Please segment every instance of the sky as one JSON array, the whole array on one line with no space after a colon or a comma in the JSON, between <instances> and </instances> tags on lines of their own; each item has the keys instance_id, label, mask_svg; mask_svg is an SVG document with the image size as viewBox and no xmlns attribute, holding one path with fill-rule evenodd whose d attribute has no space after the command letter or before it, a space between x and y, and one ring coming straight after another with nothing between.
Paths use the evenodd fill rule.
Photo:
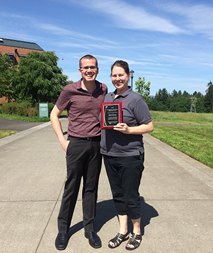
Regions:
<instances>
[{"instance_id":1,"label":"sky","mask_svg":"<svg viewBox=\"0 0 213 253\"><path fill-rule=\"evenodd\" d=\"M146 82L151 82L150 90L151 95L155 95L160 89L166 89L170 94L175 90L186 91L191 94L195 91L205 94L208 82L213 81L213 0L199 0L160 0L43 0L31 1L27 0L7 0L0 3L0 38L4 38L27 41L36 43L46 51L54 51L58 58L58 65L69 80L76 81L80 79L78 68L79 59L86 54L92 54L98 59L99 69L97 80L105 83L110 91L114 90L110 77L110 68L115 60L124 60L128 62L130 69L134 71L133 84L140 77L144 77Z\"/></svg>"}]
</instances>

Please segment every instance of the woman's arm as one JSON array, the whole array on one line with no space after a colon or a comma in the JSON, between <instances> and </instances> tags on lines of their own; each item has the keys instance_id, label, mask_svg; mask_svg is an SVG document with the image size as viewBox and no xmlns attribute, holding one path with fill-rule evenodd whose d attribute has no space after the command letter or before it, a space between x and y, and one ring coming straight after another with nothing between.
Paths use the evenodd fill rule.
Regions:
<instances>
[{"instance_id":1,"label":"woman's arm","mask_svg":"<svg viewBox=\"0 0 213 253\"><path fill-rule=\"evenodd\" d=\"M113 129L117 131L121 132L125 134L129 134L140 135L147 133L152 132L154 128L153 123L152 121L146 124L142 124L138 126L131 126L131 127L129 126L125 123L119 123L115 126L114 127Z\"/></svg>"}]
</instances>

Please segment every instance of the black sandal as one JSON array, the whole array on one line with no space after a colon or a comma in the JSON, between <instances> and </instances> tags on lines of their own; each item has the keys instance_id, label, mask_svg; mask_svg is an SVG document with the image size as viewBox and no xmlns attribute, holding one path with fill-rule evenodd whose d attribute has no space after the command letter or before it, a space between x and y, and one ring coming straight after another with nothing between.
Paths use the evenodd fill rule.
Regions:
<instances>
[{"instance_id":1,"label":"black sandal","mask_svg":"<svg viewBox=\"0 0 213 253\"><path fill-rule=\"evenodd\" d=\"M139 247L142 240L142 235L137 235L133 233L130 237L129 241L127 242L126 249L129 250L133 250Z\"/></svg>"},{"instance_id":2,"label":"black sandal","mask_svg":"<svg viewBox=\"0 0 213 253\"><path fill-rule=\"evenodd\" d=\"M119 233L113 238L109 241L108 246L110 248L115 248L119 246L122 242L128 240L129 236L128 237L128 232L124 235Z\"/></svg>"}]
</instances>

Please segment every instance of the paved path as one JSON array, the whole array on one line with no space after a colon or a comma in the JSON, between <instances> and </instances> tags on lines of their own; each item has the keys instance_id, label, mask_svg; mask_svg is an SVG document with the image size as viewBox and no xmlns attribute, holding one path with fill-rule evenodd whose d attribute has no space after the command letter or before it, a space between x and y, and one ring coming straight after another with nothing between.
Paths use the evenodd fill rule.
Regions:
<instances>
[{"instance_id":1,"label":"paved path","mask_svg":"<svg viewBox=\"0 0 213 253\"><path fill-rule=\"evenodd\" d=\"M56 221L59 209L65 176L65 155L62 150L49 123L45 123L0 140L0 253L51 253L58 252L54 246L55 237L57 233L57 226ZM146 134L145 139L146 156L145 169L140 189L142 208L141 208L143 239L141 247L133 252L162 253L213 253L213 170L150 136ZM68 253L98 252L102 253L109 252L121 253L125 252L125 244L111 251L107 246L108 240L117 233L118 227L107 178L103 167L101 172L97 212L96 226L103 243L103 247L96 250L90 247L83 235L81 204L81 193L79 196L71 228L71 236L67 249L63 252ZM65 131L66 120L61 120Z\"/></svg>"}]
</instances>

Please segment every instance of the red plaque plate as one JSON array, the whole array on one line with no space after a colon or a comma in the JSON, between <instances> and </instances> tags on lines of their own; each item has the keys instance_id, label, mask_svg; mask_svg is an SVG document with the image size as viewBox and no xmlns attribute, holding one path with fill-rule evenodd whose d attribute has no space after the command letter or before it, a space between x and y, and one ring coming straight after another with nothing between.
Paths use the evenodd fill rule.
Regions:
<instances>
[{"instance_id":1,"label":"red plaque plate","mask_svg":"<svg viewBox=\"0 0 213 253\"><path fill-rule=\"evenodd\" d=\"M112 129L117 123L121 123L123 121L122 116L122 102L103 102L101 105L101 128L104 129Z\"/></svg>"}]
</instances>

